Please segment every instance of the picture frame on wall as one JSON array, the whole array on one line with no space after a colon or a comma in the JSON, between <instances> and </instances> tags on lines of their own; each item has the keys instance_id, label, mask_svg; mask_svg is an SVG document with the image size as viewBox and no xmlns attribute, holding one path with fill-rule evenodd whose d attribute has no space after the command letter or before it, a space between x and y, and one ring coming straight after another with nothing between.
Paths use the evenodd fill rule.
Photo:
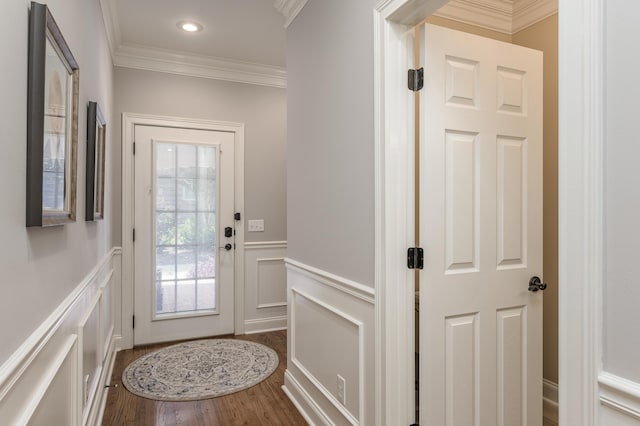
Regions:
<instances>
[{"instance_id":1,"label":"picture frame on wall","mask_svg":"<svg viewBox=\"0 0 640 426\"><path fill-rule=\"evenodd\" d=\"M86 160L86 196L85 221L91 221L104 219L104 200L105 178L106 124L105 119L99 106L96 102L90 101L87 110L87 137Z\"/></svg>"},{"instance_id":2,"label":"picture frame on wall","mask_svg":"<svg viewBox=\"0 0 640 426\"><path fill-rule=\"evenodd\" d=\"M59 225L76 221L77 152L79 76L79 67L47 6L36 2L31 2L29 22L28 72L27 131L27 176L26 223L27 227Z\"/></svg>"}]
</instances>

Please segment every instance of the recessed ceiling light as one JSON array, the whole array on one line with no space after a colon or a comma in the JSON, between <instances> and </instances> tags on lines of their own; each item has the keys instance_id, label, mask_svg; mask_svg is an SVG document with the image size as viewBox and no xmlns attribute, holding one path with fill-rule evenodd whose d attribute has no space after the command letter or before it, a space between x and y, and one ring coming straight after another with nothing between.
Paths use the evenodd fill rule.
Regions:
<instances>
[{"instance_id":1,"label":"recessed ceiling light","mask_svg":"<svg viewBox=\"0 0 640 426\"><path fill-rule=\"evenodd\" d=\"M196 22L192 21L181 21L177 23L178 28L179 28L186 32L190 32L190 33L202 31L203 27L202 25Z\"/></svg>"}]
</instances>

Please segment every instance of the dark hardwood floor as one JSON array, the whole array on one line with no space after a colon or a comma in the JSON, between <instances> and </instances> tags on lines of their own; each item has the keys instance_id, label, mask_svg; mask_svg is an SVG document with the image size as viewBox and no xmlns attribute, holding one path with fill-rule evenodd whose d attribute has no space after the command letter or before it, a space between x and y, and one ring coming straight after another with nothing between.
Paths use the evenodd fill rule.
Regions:
<instances>
[{"instance_id":1,"label":"dark hardwood floor","mask_svg":"<svg viewBox=\"0 0 640 426\"><path fill-rule=\"evenodd\" d=\"M245 425L249 426L268 425L306 425L305 421L282 390L286 361L286 331L237 336L220 336L224 338L237 338L257 342L273 348L278 354L280 361L278 368L270 377L257 385L243 391L232 394L205 400L185 402L174 402L156 401L136 396L123 387L121 378L123 370L131 362L140 356L168 345L168 344L147 345L119 352L115 362L111 384L118 384L118 388L110 388L102 425L133 425L137 426L150 425L186 425L190 426L205 425Z\"/></svg>"}]
</instances>

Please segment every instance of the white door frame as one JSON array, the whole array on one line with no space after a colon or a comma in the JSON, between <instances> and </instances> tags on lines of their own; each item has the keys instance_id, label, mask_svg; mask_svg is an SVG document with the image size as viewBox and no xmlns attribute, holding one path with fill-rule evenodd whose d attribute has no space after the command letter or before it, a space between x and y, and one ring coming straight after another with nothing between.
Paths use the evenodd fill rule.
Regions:
<instances>
[{"instance_id":1,"label":"white door frame","mask_svg":"<svg viewBox=\"0 0 640 426\"><path fill-rule=\"evenodd\" d=\"M560 371L559 386L560 424L596 425L599 419L598 375L601 370L603 250L603 109L604 77L603 70L603 0L559 0L559 284L559 367ZM413 294L414 276L406 267L406 249L413 245L414 213L414 188L413 111L412 96L405 86L407 47L406 31L445 4L448 0L382 0L374 12L375 222L375 236L376 424L412 424L414 416L413 320L414 302Z\"/></svg>"},{"instance_id":2,"label":"white door frame","mask_svg":"<svg viewBox=\"0 0 640 426\"><path fill-rule=\"evenodd\" d=\"M235 212L240 212L243 219L236 224L235 244L236 243L234 292L235 296L234 327L235 334L244 334L244 124L240 123L223 122L185 118L149 115L130 113L122 113L122 251L123 249L121 314L122 324L122 349L133 347L133 327L132 320L134 312L134 248L132 239L134 216L134 175L133 146L135 125L144 125L201 130L230 132L235 134Z\"/></svg>"}]
</instances>

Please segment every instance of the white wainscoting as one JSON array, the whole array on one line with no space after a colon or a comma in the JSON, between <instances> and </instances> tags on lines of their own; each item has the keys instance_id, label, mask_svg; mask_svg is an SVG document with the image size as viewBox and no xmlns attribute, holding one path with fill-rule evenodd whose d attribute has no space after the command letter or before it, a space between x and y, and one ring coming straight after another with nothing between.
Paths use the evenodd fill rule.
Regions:
<instances>
[{"instance_id":1,"label":"white wainscoting","mask_svg":"<svg viewBox=\"0 0 640 426\"><path fill-rule=\"evenodd\" d=\"M270 242L245 242L245 268L244 329L245 333L254 333L285 329L287 325L287 296L285 260L287 245L287 241L274 241Z\"/></svg>"},{"instance_id":2,"label":"white wainscoting","mask_svg":"<svg viewBox=\"0 0 640 426\"><path fill-rule=\"evenodd\" d=\"M113 248L74 290L7 361L0 368L0 422L4 425L65 425L75 426L100 424L106 401L105 387L110 377L116 353L116 343L120 336L115 336L114 294L120 294L122 254L121 248Z\"/></svg>"},{"instance_id":3,"label":"white wainscoting","mask_svg":"<svg viewBox=\"0 0 640 426\"><path fill-rule=\"evenodd\" d=\"M286 259L288 314L288 362L283 389L310 424L361 425L374 424L375 385L374 380L374 289L314 268L291 259ZM344 403L338 392L338 374L345 380Z\"/></svg>"},{"instance_id":4,"label":"white wainscoting","mask_svg":"<svg viewBox=\"0 0 640 426\"><path fill-rule=\"evenodd\" d=\"M640 384L623 378L607 372L602 372L598 378L600 389L600 402L601 406L600 415L601 417L600 424L608 426L640 425Z\"/></svg>"}]
</instances>

